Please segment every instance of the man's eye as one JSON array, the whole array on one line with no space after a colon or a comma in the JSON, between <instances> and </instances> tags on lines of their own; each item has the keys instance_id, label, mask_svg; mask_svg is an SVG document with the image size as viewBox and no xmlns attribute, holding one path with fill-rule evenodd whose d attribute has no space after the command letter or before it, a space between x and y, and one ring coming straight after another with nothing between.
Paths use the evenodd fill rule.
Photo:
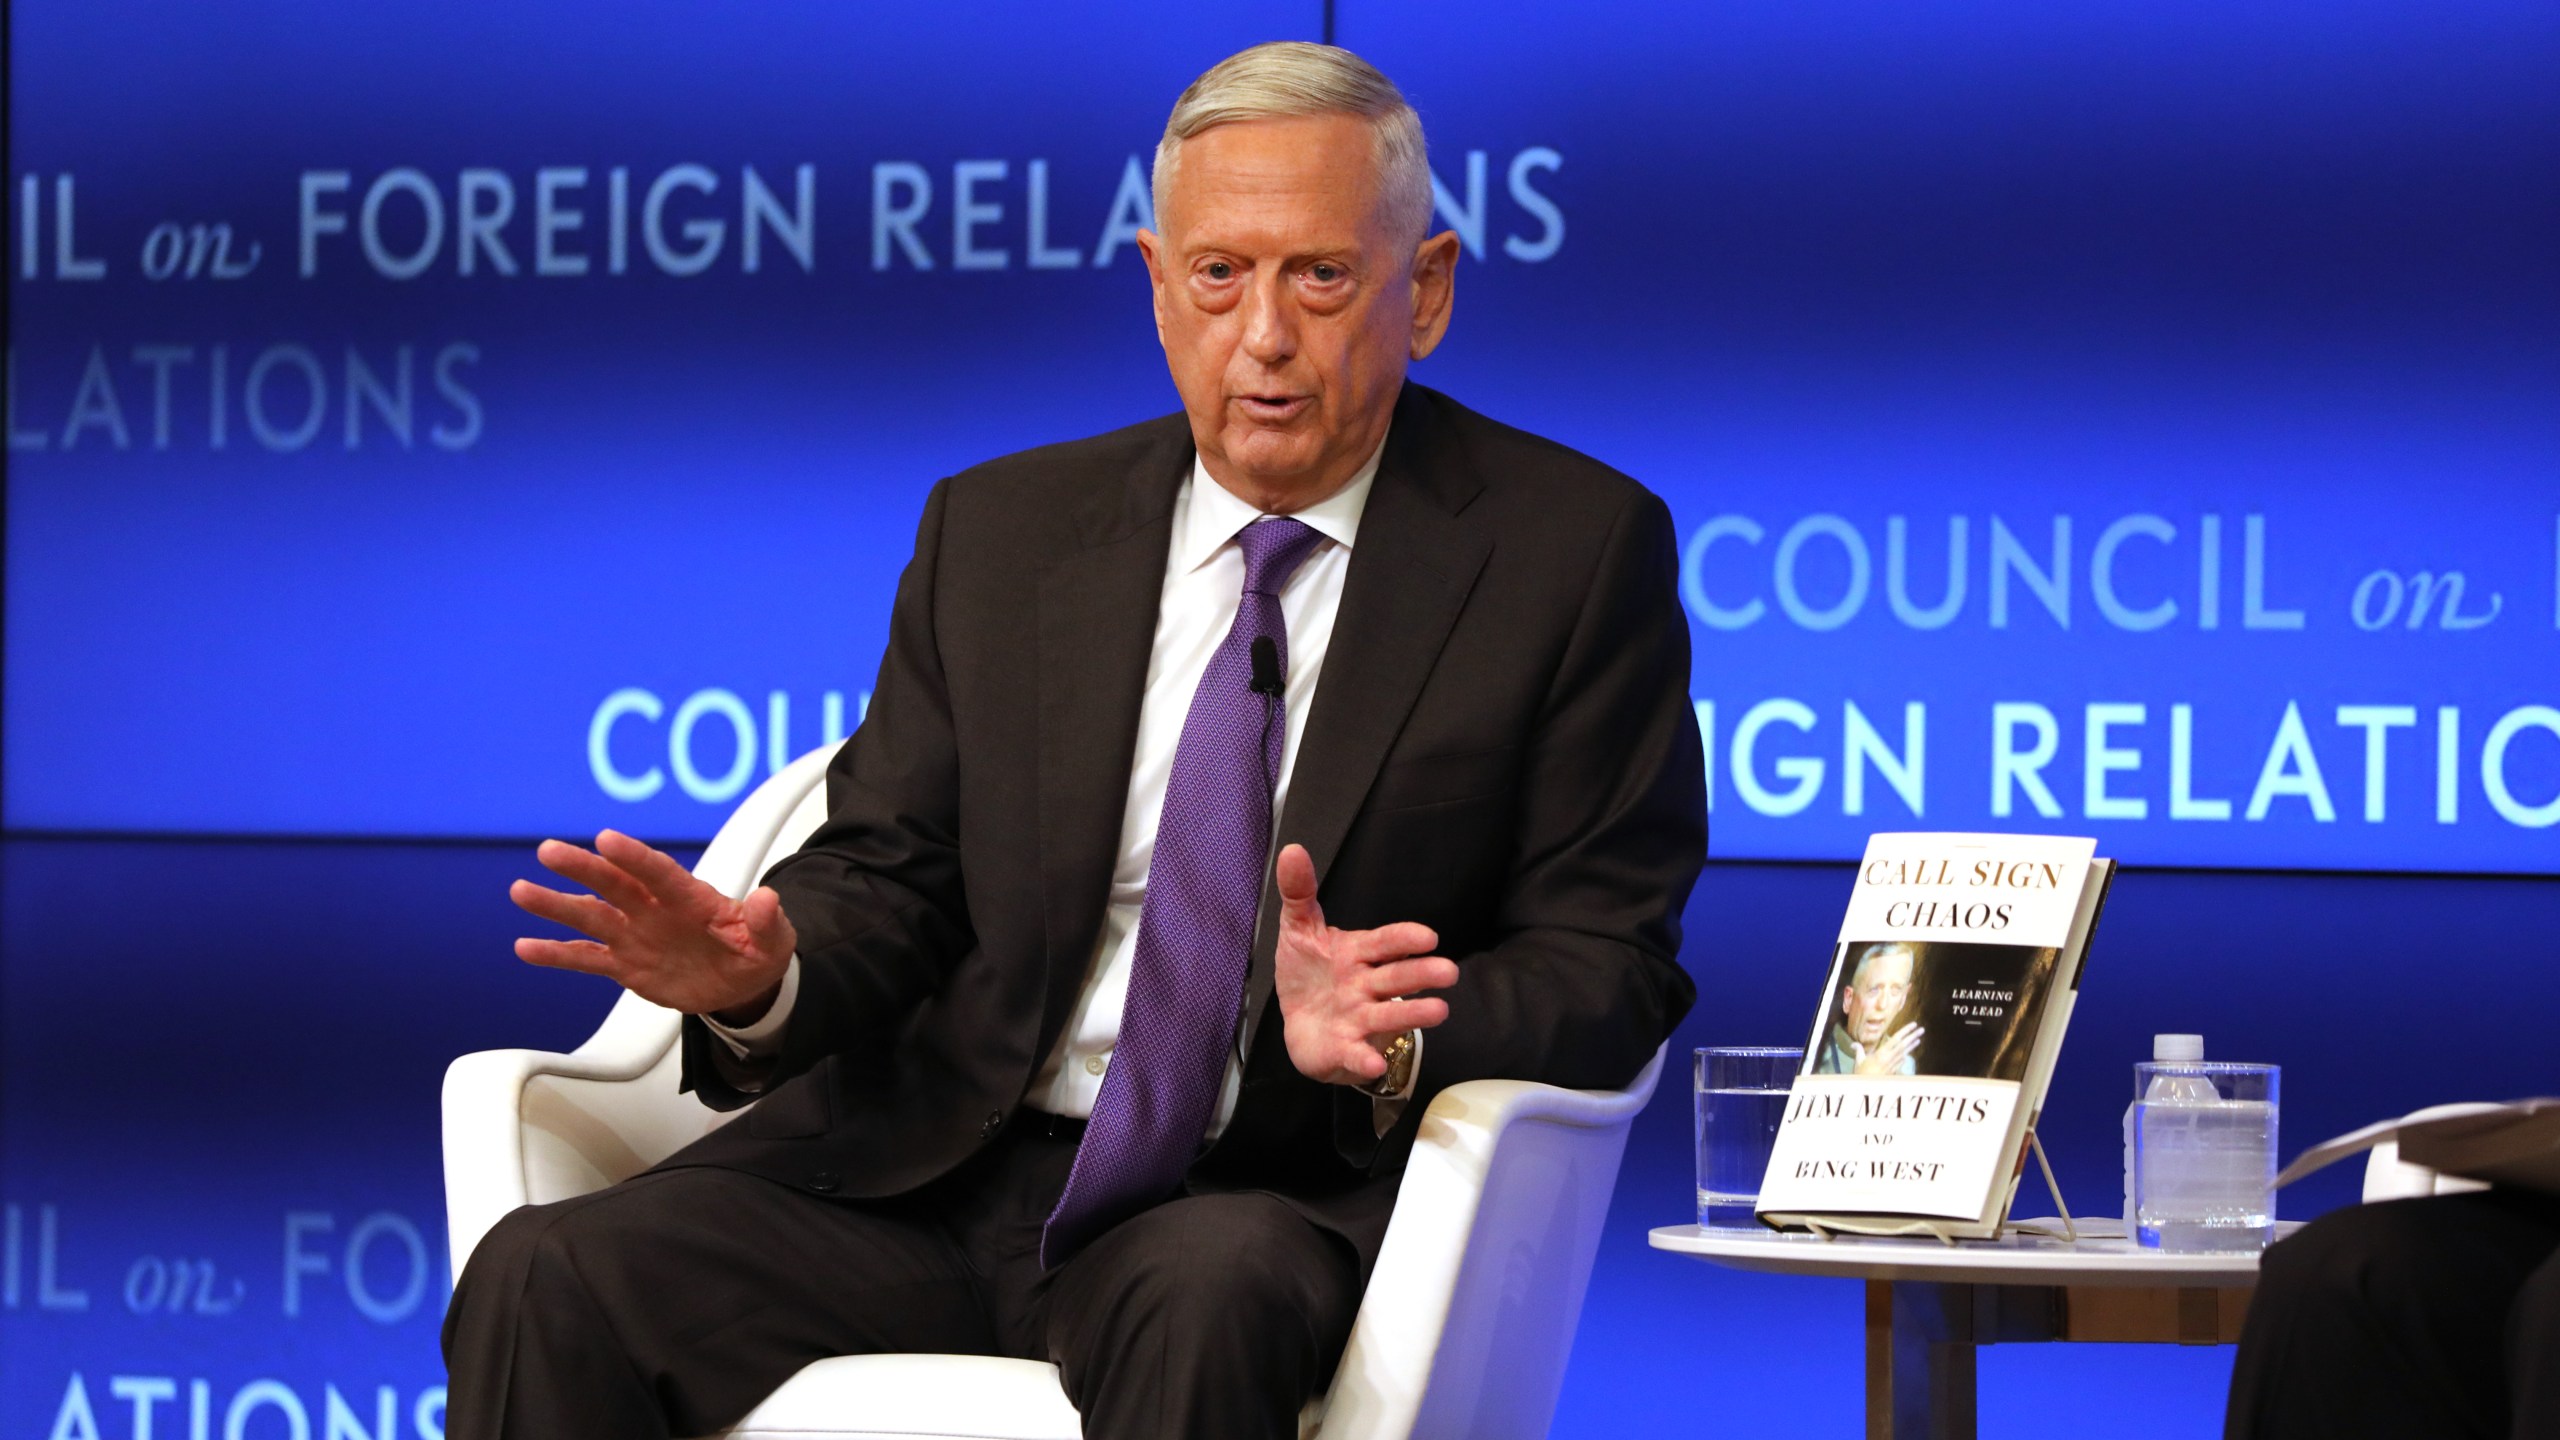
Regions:
<instances>
[{"instance_id":1,"label":"man's eye","mask_svg":"<svg viewBox=\"0 0 2560 1440\"><path fill-rule=\"evenodd\" d=\"M1210 279L1222 281L1232 277L1233 271L1232 265L1223 261L1213 261L1205 267L1205 272Z\"/></svg>"},{"instance_id":2,"label":"man's eye","mask_svg":"<svg viewBox=\"0 0 2560 1440\"><path fill-rule=\"evenodd\" d=\"M1319 283L1331 283L1340 278L1342 273L1339 267L1328 264L1320 264L1310 267L1308 274Z\"/></svg>"}]
</instances>

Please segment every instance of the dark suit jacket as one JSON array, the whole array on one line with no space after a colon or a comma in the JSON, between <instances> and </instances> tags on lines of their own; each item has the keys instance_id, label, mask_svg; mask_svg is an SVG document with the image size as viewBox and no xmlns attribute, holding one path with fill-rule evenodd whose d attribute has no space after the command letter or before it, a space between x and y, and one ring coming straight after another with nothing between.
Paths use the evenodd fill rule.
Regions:
<instances>
[{"instance_id":1,"label":"dark suit jacket","mask_svg":"<svg viewBox=\"0 0 2560 1440\"><path fill-rule=\"evenodd\" d=\"M1655 495L1594 461L1408 384L1364 515L1278 834L1312 852L1329 923L1364 928L1405 919L1431 925L1461 969L1446 1022L1428 1034L1419 1095L1382 1140L1365 1094L1304 1079L1287 1060L1270 982L1276 908L1268 884L1245 1002L1247 1064L1231 1126L1193 1170L1193 1187L1272 1190L1373 1260L1418 1120L1435 1090L1485 1076L1613 1088L1633 1078L1695 998L1677 958L1679 916L1705 855L1703 771L1670 515ZM945 1174L998 1133L1067 1020L1093 954L1115 860L1176 495L1195 455L1179 413L1102 436L1005 457L941 482L928 499L869 711L828 771L830 818L767 876L801 936L802 981L771 1087L753 1111L668 1162L725 1165L842 1198L900 1195ZM746 1102L711 1062L709 1032L687 1021L685 1084L722 1109Z\"/></svg>"}]
</instances>

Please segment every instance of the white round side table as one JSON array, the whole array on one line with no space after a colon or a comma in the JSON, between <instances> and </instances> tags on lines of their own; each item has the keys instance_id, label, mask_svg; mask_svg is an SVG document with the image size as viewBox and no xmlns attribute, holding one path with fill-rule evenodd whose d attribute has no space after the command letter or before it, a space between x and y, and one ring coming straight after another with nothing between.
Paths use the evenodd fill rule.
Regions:
<instances>
[{"instance_id":1,"label":"white round side table","mask_svg":"<svg viewBox=\"0 0 2560 1440\"><path fill-rule=\"evenodd\" d=\"M2174 1254L2145 1249L2124 1238L2117 1222L2082 1220L2077 1241L2013 1231L1997 1240L1948 1243L1930 1238L1835 1237L1669 1226L1649 1232L1652 1247L1740 1270L1856 1279L1866 1281L1866 1433L1870 1440L1969 1440L1975 1435L1975 1348L1983 1344L2056 1341L2139 1342L2211 1345L2235 1342L2256 1280L2258 1253ZM2023 1221L2024 1225L2060 1231L2059 1219ZM2279 1223L2279 1236L2297 1227Z\"/></svg>"}]
</instances>

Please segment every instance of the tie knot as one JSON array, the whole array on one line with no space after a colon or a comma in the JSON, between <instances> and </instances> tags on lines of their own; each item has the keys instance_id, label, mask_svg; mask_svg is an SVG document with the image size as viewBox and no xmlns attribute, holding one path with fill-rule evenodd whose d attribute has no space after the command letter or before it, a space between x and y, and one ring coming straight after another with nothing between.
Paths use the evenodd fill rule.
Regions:
<instances>
[{"instance_id":1,"label":"tie knot","mask_svg":"<svg viewBox=\"0 0 2560 1440\"><path fill-rule=\"evenodd\" d=\"M1295 519L1283 517L1250 522L1235 536L1246 560L1243 592L1276 595L1323 537L1321 533Z\"/></svg>"}]
</instances>

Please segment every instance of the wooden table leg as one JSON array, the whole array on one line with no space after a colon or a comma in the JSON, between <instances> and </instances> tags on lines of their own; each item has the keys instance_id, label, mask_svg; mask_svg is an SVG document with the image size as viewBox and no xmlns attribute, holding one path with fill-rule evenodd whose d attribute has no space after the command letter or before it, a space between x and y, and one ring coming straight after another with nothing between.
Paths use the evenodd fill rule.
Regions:
<instances>
[{"instance_id":1,"label":"wooden table leg","mask_svg":"<svg viewBox=\"0 0 2560 1440\"><path fill-rule=\"evenodd\" d=\"M1870 1281L1867 1290L1867 1435L1870 1440L1973 1440L1976 1428L1975 1353L1975 1287L1969 1285Z\"/></svg>"}]
</instances>

